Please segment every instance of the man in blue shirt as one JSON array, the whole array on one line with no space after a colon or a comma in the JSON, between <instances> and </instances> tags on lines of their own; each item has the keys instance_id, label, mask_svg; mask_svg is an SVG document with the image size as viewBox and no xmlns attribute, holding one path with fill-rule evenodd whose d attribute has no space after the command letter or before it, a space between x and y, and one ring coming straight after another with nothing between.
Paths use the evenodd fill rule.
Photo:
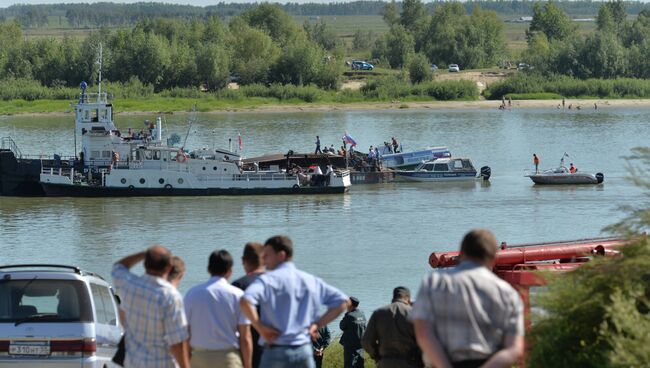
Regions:
<instances>
[{"instance_id":1,"label":"man in blue shirt","mask_svg":"<svg viewBox=\"0 0 650 368\"><path fill-rule=\"evenodd\" d=\"M276 236L267 240L264 246L263 259L268 272L262 275L249 286L240 301L241 310L261 336L260 343L266 344L262 357L260 368L277 368L285 367L300 368L315 368L311 340L318 337L318 329L326 325L348 308L349 300L345 294L312 275L297 269L292 261L293 249L292 241L287 236ZM323 305L328 308L326 313L320 316L320 310ZM260 309L260 313L255 309L258 305Z\"/></svg>"}]
</instances>

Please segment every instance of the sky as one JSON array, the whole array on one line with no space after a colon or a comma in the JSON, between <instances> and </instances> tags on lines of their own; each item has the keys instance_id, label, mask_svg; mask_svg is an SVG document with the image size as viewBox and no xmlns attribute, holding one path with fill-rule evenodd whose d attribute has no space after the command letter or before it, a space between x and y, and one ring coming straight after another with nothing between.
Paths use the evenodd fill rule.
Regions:
<instances>
[{"instance_id":1,"label":"sky","mask_svg":"<svg viewBox=\"0 0 650 368\"><path fill-rule=\"evenodd\" d=\"M10 6L16 4L47 4L70 3L89 3L100 2L97 0L0 0L0 8ZM156 2L164 2L178 4L183 4L201 6L214 5L222 1L234 3L238 3L257 2L254 0L180 0L167 1L163 0L155 1ZM320 2L324 3L334 1L322 0L274 0L273 2L278 2L282 3L291 2L303 3L308 2L318 3ZM132 3L143 2L143 0L100 0L104 2L127 3Z\"/></svg>"}]
</instances>

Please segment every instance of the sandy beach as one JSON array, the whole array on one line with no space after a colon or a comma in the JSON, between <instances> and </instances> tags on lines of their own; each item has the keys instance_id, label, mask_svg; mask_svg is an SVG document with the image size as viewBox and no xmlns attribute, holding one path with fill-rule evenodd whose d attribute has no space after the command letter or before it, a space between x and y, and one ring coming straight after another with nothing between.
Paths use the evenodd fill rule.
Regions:
<instances>
[{"instance_id":1,"label":"sandy beach","mask_svg":"<svg viewBox=\"0 0 650 368\"><path fill-rule=\"evenodd\" d=\"M210 114L251 113L276 113L309 112L352 111L417 109L498 109L501 102L500 100L454 101L401 101L397 100L390 102L329 103L318 103L262 105L244 108L224 108L200 112ZM650 108L650 99L565 99L565 109L568 110L570 105L573 111L594 109L594 103L599 109L616 108ZM512 105L505 110L520 109L562 109L562 100L512 100ZM186 114L190 111L121 111L117 115L169 114ZM30 113L17 113L11 115L28 116L53 116L72 115L71 111L66 112Z\"/></svg>"}]
</instances>

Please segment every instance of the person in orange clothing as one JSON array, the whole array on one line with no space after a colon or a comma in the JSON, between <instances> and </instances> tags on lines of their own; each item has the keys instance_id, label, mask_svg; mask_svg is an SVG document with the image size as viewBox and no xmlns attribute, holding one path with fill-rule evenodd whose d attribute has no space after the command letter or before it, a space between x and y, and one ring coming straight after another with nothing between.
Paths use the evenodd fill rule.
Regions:
<instances>
[{"instance_id":1,"label":"person in orange clothing","mask_svg":"<svg viewBox=\"0 0 650 368\"><path fill-rule=\"evenodd\" d=\"M535 170L536 174L539 173L538 167L539 167L540 160L538 156L534 153L533 156L533 162L535 166Z\"/></svg>"},{"instance_id":2,"label":"person in orange clothing","mask_svg":"<svg viewBox=\"0 0 650 368\"><path fill-rule=\"evenodd\" d=\"M575 167L573 163L571 163L569 169L570 173L572 173L572 174L577 172L578 171L576 167Z\"/></svg>"}]
</instances>

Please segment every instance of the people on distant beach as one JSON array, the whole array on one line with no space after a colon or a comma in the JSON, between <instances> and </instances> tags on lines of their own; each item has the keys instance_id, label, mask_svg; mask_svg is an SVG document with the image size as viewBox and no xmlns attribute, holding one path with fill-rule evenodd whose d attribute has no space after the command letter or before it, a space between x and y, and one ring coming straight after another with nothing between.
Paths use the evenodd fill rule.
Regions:
<instances>
[{"instance_id":1,"label":"people on distant beach","mask_svg":"<svg viewBox=\"0 0 650 368\"><path fill-rule=\"evenodd\" d=\"M318 153L322 154L323 152L321 150L321 142L319 137L317 134L315 143L316 147L314 153L314 154L318 154Z\"/></svg>"},{"instance_id":2,"label":"people on distant beach","mask_svg":"<svg viewBox=\"0 0 650 368\"><path fill-rule=\"evenodd\" d=\"M535 166L535 173L538 174L539 172L539 166L540 160L536 153L533 153L533 162Z\"/></svg>"},{"instance_id":3,"label":"people on distant beach","mask_svg":"<svg viewBox=\"0 0 650 368\"><path fill-rule=\"evenodd\" d=\"M516 363L524 354L524 316L522 299L512 286L494 274L491 269L496 256L498 246L495 236L488 230L479 229L468 232L461 242L459 255L460 263L456 268L436 270L425 276L422 282L410 316L414 323L417 340L428 366L443 367L509 367Z\"/></svg>"},{"instance_id":4,"label":"people on distant beach","mask_svg":"<svg viewBox=\"0 0 650 368\"><path fill-rule=\"evenodd\" d=\"M347 311L339 324L342 334L340 339L340 343L343 347L344 353L344 368L364 368L364 351L361 344L361 339L366 329L366 319L364 313L358 308L360 301L354 297L350 297L350 302Z\"/></svg>"},{"instance_id":5,"label":"people on distant beach","mask_svg":"<svg viewBox=\"0 0 650 368\"><path fill-rule=\"evenodd\" d=\"M572 174L577 172L578 170L574 165L573 163L570 163L569 172L572 173Z\"/></svg>"},{"instance_id":6,"label":"people on distant beach","mask_svg":"<svg viewBox=\"0 0 650 368\"><path fill-rule=\"evenodd\" d=\"M565 98L562 98L562 108L565 108Z\"/></svg>"},{"instance_id":7,"label":"people on distant beach","mask_svg":"<svg viewBox=\"0 0 650 368\"><path fill-rule=\"evenodd\" d=\"M594 109L597 110L598 108L597 103L594 103Z\"/></svg>"}]
</instances>

